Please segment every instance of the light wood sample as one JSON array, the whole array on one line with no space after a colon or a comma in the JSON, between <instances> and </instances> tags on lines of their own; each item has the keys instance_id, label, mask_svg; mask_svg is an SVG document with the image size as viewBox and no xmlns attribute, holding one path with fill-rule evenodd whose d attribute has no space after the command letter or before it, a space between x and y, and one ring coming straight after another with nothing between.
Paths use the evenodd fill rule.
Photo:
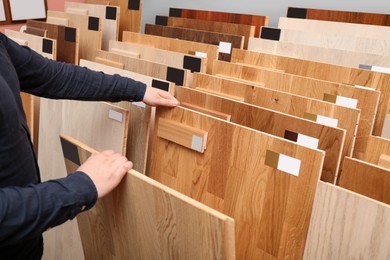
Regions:
<instances>
[{"instance_id":1,"label":"light wood sample","mask_svg":"<svg viewBox=\"0 0 390 260\"><path fill-rule=\"evenodd\" d=\"M120 21L119 34L119 40L122 40L122 35L124 31L129 31L139 33L141 32L142 16L142 0L110 0L110 4L114 6L119 6L121 11Z\"/></svg>"},{"instance_id":2,"label":"light wood sample","mask_svg":"<svg viewBox=\"0 0 390 260\"><path fill-rule=\"evenodd\" d=\"M367 142L367 151L361 157L357 158L367 162L378 165L380 160L381 155L390 155L390 140L388 139L376 136L369 136Z\"/></svg>"},{"instance_id":3,"label":"light wood sample","mask_svg":"<svg viewBox=\"0 0 390 260\"><path fill-rule=\"evenodd\" d=\"M78 28L80 37L79 42L79 58L93 60L94 56L95 49L101 49L102 43L102 18L98 17L78 14L53 11L48 10L47 15L49 17L63 18L68 19L69 25L71 27Z\"/></svg>"},{"instance_id":4,"label":"light wood sample","mask_svg":"<svg viewBox=\"0 0 390 260\"><path fill-rule=\"evenodd\" d=\"M108 50L109 40L118 40L119 34L120 10L120 8L116 6L109 6L94 4L89 4L73 2L65 2L64 6L65 12L70 13L74 12L74 10L86 10L89 16L96 16L101 18L102 24L102 43L101 48L104 50Z\"/></svg>"},{"instance_id":5,"label":"light wood sample","mask_svg":"<svg viewBox=\"0 0 390 260\"><path fill-rule=\"evenodd\" d=\"M326 151L321 177L323 179L332 179L328 176L336 176L340 165L342 151L344 146L345 130L322 125L315 122L279 112L241 102L239 102L214 95L204 93L195 89L183 88L177 88L175 91L175 97L180 101L182 106L186 104L205 108L210 111L221 112L226 115L229 115L229 121L267 133L287 139L309 147ZM206 110L204 113L209 114Z\"/></svg>"},{"instance_id":6,"label":"light wood sample","mask_svg":"<svg viewBox=\"0 0 390 260\"><path fill-rule=\"evenodd\" d=\"M389 191L390 187L390 170L376 165L353 158L346 157L343 164L342 169L340 176L339 182L339 186L360 194L382 202L390 205L390 195Z\"/></svg>"},{"instance_id":7,"label":"light wood sample","mask_svg":"<svg viewBox=\"0 0 390 260\"><path fill-rule=\"evenodd\" d=\"M157 107L156 112L156 128L160 119L172 120L193 127L201 129L208 132L207 148L203 154L158 137L155 130L154 137L150 176L154 179L223 213L235 219L236 251L237 259L282 259L288 256L295 258L302 258L310 213L316 187L322 167L324 152L307 148L277 137L189 110L181 107L171 108ZM266 156L270 151L278 155L295 161L300 160L300 165L296 168L298 176L280 170L280 165L276 168L266 165ZM280 164L284 164L282 158Z\"/></svg>"},{"instance_id":8,"label":"light wood sample","mask_svg":"<svg viewBox=\"0 0 390 260\"><path fill-rule=\"evenodd\" d=\"M390 249L388 246L390 242L390 209L389 205L384 204L347 190L330 184L324 183L320 181L317 188L315 200L310 222L310 226L306 244L304 258L305 260L318 259L322 260L331 259L387 259L390 254Z\"/></svg>"},{"instance_id":9,"label":"light wood sample","mask_svg":"<svg viewBox=\"0 0 390 260\"><path fill-rule=\"evenodd\" d=\"M234 236L234 220L139 173L134 170L130 170L121 183L114 191L102 199L90 210L81 214L77 218L80 228L80 232L86 259L188 259L192 258L201 259L235 259ZM66 136L62 136L65 164L69 175L92 154L96 151L74 139Z\"/></svg>"},{"instance_id":10,"label":"light wood sample","mask_svg":"<svg viewBox=\"0 0 390 260\"><path fill-rule=\"evenodd\" d=\"M157 48L188 54L194 54L198 57L197 53L201 53L208 59L207 68L207 73L210 73L212 68L212 60L219 58L218 57L218 46L214 45L182 40L150 35L128 32L123 32L123 42L128 42L145 45Z\"/></svg>"}]
</instances>

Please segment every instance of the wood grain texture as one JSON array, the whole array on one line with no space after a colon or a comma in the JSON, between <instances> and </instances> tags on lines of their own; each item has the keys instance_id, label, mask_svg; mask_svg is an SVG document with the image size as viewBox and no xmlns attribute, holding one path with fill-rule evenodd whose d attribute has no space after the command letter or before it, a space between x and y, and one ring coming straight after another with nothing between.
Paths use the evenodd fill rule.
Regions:
<instances>
[{"instance_id":1,"label":"wood grain texture","mask_svg":"<svg viewBox=\"0 0 390 260\"><path fill-rule=\"evenodd\" d=\"M346 157L343 164L342 169L340 176L339 182L339 186L368 197L387 204L390 204L390 193L388 192L390 187L390 170L376 165L353 158Z\"/></svg>"},{"instance_id":2,"label":"wood grain texture","mask_svg":"<svg viewBox=\"0 0 390 260\"><path fill-rule=\"evenodd\" d=\"M47 31L47 37L53 39L57 40L57 60L60 61L73 64L78 64L79 50L79 30L75 28L68 27L60 25L55 25L33 20L28 20L26 23L27 27L38 28L43 29ZM74 35L74 40L69 40L66 36L66 32L72 32Z\"/></svg>"},{"instance_id":3,"label":"wood grain texture","mask_svg":"<svg viewBox=\"0 0 390 260\"><path fill-rule=\"evenodd\" d=\"M176 27L165 26L149 24L145 24L145 34L147 34L178 39L203 43L209 44L218 45L222 42L225 42L231 44L231 48L236 48L243 49L244 43L244 38L243 36L228 34L205 31ZM218 58L226 61L230 61L231 51L230 49L229 53L225 53L219 52Z\"/></svg>"},{"instance_id":4,"label":"wood grain texture","mask_svg":"<svg viewBox=\"0 0 390 260\"><path fill-rule=\"evenodd\" d=\"M381 155L390 155L390 140L388 139L376 136L369 136L367 142L367 151L361 157L357 158L367 162L378 165L380 158Z\"/></svg>"},{"instance_id":5,"label":"wood grain texture","mask_svg":"<svg viewBox=\"0 0 390 260\"><path fill-rule=\"evenodd\" d=\"M373 130L373 135L381 135L386 115L390 112L390 107L389 103L390 99L390 94L387 87L390 83L390 76L389 74L354 68L340 66L329 64L310 61L278 55L238 50L233 50L232 56L233 62L239 61L244 63L258 66L269 67L276 69L281 69L288 73L321 79L336 82L368 87L381 92L378 109L376 115ZM358 140L358 142L363 141L364 143L364 140Z\"/></svg>"},{"instance_id":6,"label":"wood grain texture","mask_svg":"<svg viewBox=\"0 0 390 260\"><path fill-rule=\"evenodd\" d=\"M253 25L238 24L225 22L207 21L208 20L195 19L176 17L169 16L167 19L167 25L173 27L179 27L200 30L215 32L227 34L240 35L244 37L244 49L247 49L249 37L255 37L255 31L256 27Z\"/></svg>"},{"instance_id":7,"label":"wood grain texture","mask_svg":"<svg viewBox=\"0 0 390 260\"><path fill-rule=\"evenodd\" d=\"M351 155L354 145L356 128L359 117L359 110L342 107L330 103L279 91L255 86L240 82L234 81L220 77L210 75L195 73L193 80L192 88L196 89L200 87L206 89L212 90L216 92L226 93L244 97L244 101L247 103L285 113L302 118L306 112L317 115L320 115L336 119L338 120L338 127L346 130L346 134L344 146L345 151L347 146L349 149L347 154ZM326 181L330 182L334 182L335 178L328 175Z\"/></svg>"},{"instance_id":8,"label":"wood grain texture","mask_svg":"<svg viewBox=\"0 0 390 260\"><path fill-rule=\"evenodd\" d=\"M344 146L345 130L322 125L315 122L279 112L248 104L231 100L214 95L206 94L195 89L177 88L175 95L178 100L180 100L181 104L186 103L206 108L207 110L218 111L230 115L229 121L283 138L285 138L287 132L292 132L298 134L302 134L319 140L318 145L318 149L326 151L323 168L321 175L321 179L332 179L328 176L336 176L340 165L342 151Z\"/></svg>"},{"instance_id":9,"label":"wood grain texture","mask_svg":"<svg viewBox=\"0 0 390 260\"><path fill-rule=\"evenodd\" d=\"M235 219L236 254L238 259L257 259L267 257L271 259L282 259L287 256L294 258L301 258L316 184L320 174L324 155L322 151L309 149L288 141L244 127L178 107L171 109L159 107L156 111L156 126L163 119L173 120L208 132L208 143L204 154L200 154L192 150L157 137L155 132L153 146L151 172L151 177ZM301 160L300 172L298 177L280 171L263 164L267 150L288 155ZM303 195L301 190L307 191Z\"/></svg>"},{"instance_id":10,"label":"wood grain texture","mask_svg":"<svg viewBox=\"0 0 390 260\"><path fill-rule=\"evenodd\" d=\"M387 259L390 254L390 248L387 246L390 242L390 209L389 205L384 204L336 186L327 183L319 182L317 188L315 201L310 222L310 226L305 249L304 259Z\"/></svg>"},{"instance_id":11,"label":"wood grain texture","mask_svg":"<svg viewBox=\"0 0 390 260\"><path fill-rule=\"evenodd\" d=\"M255 37L259 36L261 26L267 26L269 21L269 16L254 15L234 13L222 12L202 10L184 9L170 8L170 16L172 12L176 13L180 13L179 17L205 20L219 22L224 22L240 24L252 25L256 26ZM177 9L173 11L172 9Z\"/></svg>"},{"instance_id":12,"label":"wood grain texture","mask_svg":"<svg viewBox=\"0 0 390 260\"><path fill-rule=\"evenodd\" d=\"M110 4L114 6L119 6L121 11L120 21L119 32L119 40L122 40L122 34L124 31L128 31L140 33L141 32L142 16L142 0L137 1L131 0L110 0ZM136 9L129 9L129 4L133 3L137 3L138 1L139 5L139 9L135 10Z\"/></svg>"},{"instance_id":13,"label":"wood grain texture","mask_svg":"<svg viewBox=\"0 0 390 260\"><path fill-rule=\"evenodd\" d=\"M118 40L119 36L120 11L120 8L116 6L109 6L94 4L90 4L71 2L65 2L64 6L65 12L71 13L71 9L74 8L80 9L88 11L88 15L98 17L100 17L102 22L102 43L101 48L104 50L108 50L109 40ZM114 14L111 16L112 12Z\"/></svg>"},{"instance_id":14,"label":"wood grain texture","mask_svg":"<svg viewBox=\"0 0 390 260\"><path fill-rule=\"evenodd\" d=\"M197 52L201 52L206 54L208 60L207 67L207 72L210 73L212 68L212 63L211 61L218 58L218 46L189 41L182 40L150 35L128 32L123 32L123 42L127 42L131 43L140 44L157 48L167 50L188 54L194 54Z\"/></svg>"},{"instance_id":15,"label":"wood grain texture","mask_svg":"<svg viewBox=\"0 0 390 260\"><path fill-rule=\"evenodd\" d=\"M95 49L101 49L102 43L102 19L98 17L77 14L52 11L48 10L47 15L49 17L65 18L68 19L70 27L78 28L80 37L79 40L79 58L92 60L94 57L94 53ZM91 19L95 20L97 24L92 25Z\"/></svg>"},{"instance_id":16,"label":"wood grain texture","mask_svg":"<svg viewBox=\"0 0 390 260\"><path fill-rule=\"evenodd\" d=\"M390 26L390 15L388 14L373 13L363 12L358 12L335 10L318 9L310 8L304 8L306 11L305 19L316 20L333 21L338 22L349 23L366 24L375 25ZM288 12L294 11L294 7L288 7Z\"/></svg>"},{"instance_id":17,"label":"wood grain texture","mask_svg":"<svg viewBox=\"0 0 390 260\"><path fill-rule=\"evenodd\" d=\"M140 59L134 58L129 57L105 51L100 50L96 50L95 57L98 57L110 60L124 64L125 71L127 70L153 77L160 79L169 81L174 82L179 86L188 86L190 78L190 71L188 70L177 68L162 64ZM180 77L178 78L173 77L173 79L169 77L169 73L168 72L172 69L176 71L180 74ZM175 90L171 89L172 93Z\"/></svg>"},{"instance_id":18,"label":"wood grain texture","mask_svg":"<svg viewBox=\"0 0 390 260\"><path fill-rule=\"evenodd\" d=\"M390 169L390 156L383 154L381 154L379 158L378 165L378 166L388 169Z\"/></svg>"},{"instance_id":19,"label":"wood grain texture","mask_svg":"<svg viewBox=\"0 0 390 260\"><path fill-rule=\"evenodd\" d=\"M119 49L130 53L129 55L130 57L136 55L138 56L138 58L151 61L164 64L175 67L187 69L196 68L196 72L201 72L206 73L207 62L207 58L201 58L194 55L186 54L173 51L165 50L161 49L138 44L127 43L127 42L110 41L109 47L109 51L116 53ZM189 60L188 64L185 63ZM121 52L117 53L121 55Z\"/></svg>"},{"instance_id":20,"label":"wood grain texture","mask_svg":"<svg viewBox=\"0 0 390 260\"><path fill-rule=\"evenodd\" d=\"M365 140L371 135L378 106L381 92L368 89L358 88L353 86L305 77L297 75L268 70L268 69L257 68L250 66L219 61L214 61L213 70L213 74L225 75L254 82L263 83L266 88L270 88L316 99L328 101L329 98L334 99L330 102L336 103L336 98L350 98L358 102L355 106L349 107L361 109L356 136L357 141L354 147L355 153L364 153L366 146Z\"/></svg>"},{"instance_id":21,"label":"wood grain texture","mask_svg":"<svg viewBox=\"0 0 390 260\"><path fill-rule=\"evenodd\" d=\"M124 178L119 186L110 194L97 202L94 208L87 212L80 214L77 218L79 225L86 259L188 259L192 258L203 259L235 259L234 244L234 220L149 178L131 169ZM96 151L75 140L68 137L63 137L77 147L77 156L82 164L93 152ZM74 164L65 158L68 173L72 173Z\"/></svg>"}]
</instances>

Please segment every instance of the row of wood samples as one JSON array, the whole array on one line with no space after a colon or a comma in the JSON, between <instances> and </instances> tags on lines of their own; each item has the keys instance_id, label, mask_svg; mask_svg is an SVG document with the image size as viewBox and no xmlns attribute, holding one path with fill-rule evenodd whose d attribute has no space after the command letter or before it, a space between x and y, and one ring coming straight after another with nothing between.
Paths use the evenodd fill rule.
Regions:
<instances>
[{"instance_id":1,"label":"row of wood samples","mask_svg":"<svg viewBox=\"0 0 390 260\"><path fill-rule=\"evenodd\" d=\"M102 44L101 46L103 50L108 50L109 40L118 40L119 36L120 9L118 6L114 6L106 5L108 6L94 4L90 4L71 2L65 2L64 7L65 12L70 13L82 14L96 17L100 17L102 21Z\"/></svg>"},{"instance_id":2,"label":"row of wood samples","mask_svg":"<svg viewBox=\"0 0 390 260\"><path fill-rule=\"evenodd\" d=\"M123 42L125 42L144 45L161 49L194 55L207 58L210 61L218 58L218 46L214 45L182 40L151 35L129 32L123 32ZM212 69L212 62L208 62L207 65L207 73L210 73Z\"/></svg>"},{"instance_id":3,"label":"row of wood samples","mask_svg":"<svg viewBox=\"0 0 390 260\"><path fill-rule=\"evenodd\" d=\"M274 89L321 100L334 103L349 108L360 109L360 115L356 135L356 142L354 147L350 146L345 147L344 155L350 155L353 149L357 152L364 152L365 148L364 140L367 136L371 135L381 92L371 89L361 88L357 88L349 85L337 83L271 70L264 67L256 67L240 63L228 63L220 61L214 61L213 74L228 77L232 77L248 81L254 84L259 83L264 84L264 87Z\"/></svg>"},{"instance_id":4,"label":"row of wood samples","mask_svg":"<svg viewBox=\"0 0 390 260\"><path fill-rule=\"evenodd\" d=\"M97 202L93 209L81 214L77 217L83 246L85 259L188 259L192 258L201 259L235 259L234 236L234 220L149 178L132 169L124 178L119 186L110 194ZM73 173L95 150L67 136L61 136L61 141L67 172L69 174Z\"/></svg>"},{"instance_id":5,"label":"row of wood samples","mask_svg":"<svg viewBox=\"0 0 390 260\"><path fill-rule=\"evenodd\" d=\"M244 37L244 49L247 49L248 43L248 39L255 36L255 31L256 27L253 25L238 24L225 22L207 21L209 20L194 19L178 17L166 16L156 16L155 24L166 26L177 27L214 32L226 34L239 35Z\"/></svg>"},{"instance_id":6,"label":"row of wood samples","mask_svg":"<svg viewBox=\"0 0 390 260\"><path fill-rule=\"evenodd\" d=\"M335 10L328 10L320 9L306 8L288 7L287 13L287 17L292 18L304 19L329 21L349 23L365 24L385 26L390 26L390 15L388 14L373 13L363 12L358 12Z\"/></svg>"},{"instance_id":7,"label":"row of wood samples","mask_svg":"<svg viewBox=\"0 0 390 260\"><path fill-rule=\"evenodd\" d=\"M145 34L153 35L172 38L209 44L217 45L219 53L218 55L218 59L228 61L230 61L231 49L236 48L243 49L244 43L244 36L204 31L191 29L178 27L165 26L161 25L145 24Z\"/></svg>"},{"instance_id":8,"label":"row of wood samples","mask_svg":"<svg viewBox=\"0 0 390 260\"><path fill-rule=\"evenodd\" d=\"M121 55L116 53L99 50L96 50L94 60L99 63L111 66L114 61L116 67L122 67L120 68L127 70L164 80L175 83L175 85L180 86L189 86L190 78L191 71L186 69L174 67L163 64L126 56L122 53ZM167 90L167 86L163 87Z\"/></svg>"},{"instance_id":9,"label":"row of wood samples","mask_svg":"<svg viewBox=\"0 0 390 260\"><path fill-rule=\"evenodd\" d=\"M113 0L105 1L85 0L85 3L98 4L117 6L120 8L120 13L119 36L119 40L122 40L122 34L124 31L128 31L140 33L141 32L142 16L142 0Z\"/></svg>"},{"instance_id":10,"label":"row of wood samples","mask_svg":"<svg viewBox=\"0 0 390 260\"><path fill-rule=\"evenodd\" d=\"M177 52L165 50L138 44L134 44L126 42L110 41L108 50L111 52L127 56L151 61L164 64L175 67L189 70L193 73L194 72L199 72L206 73L207 65L207 58L197 57L195 55L185 54Z\"/></svg>"},{"instance_id":11,"label":"row of wood samples","mask_svg":"<svg viewBox=\"0 0 390 260\"><path fill-rule=\"evenodd\" d=\"M47 15L47 20L51 22L57 22L62 23L57 20L52 18L57 18L66 19L70 27L78 28L79 32L79 58L92 60L94 57L94 53L96 49L101 49L102 43L102 19L99 17L92 16L81 14L68 13L53 11L48 10Z\"/></svg>"},{"instance_id":12,"label":"row of wood samples","mask_svg":"<svg viewBox=\"0 0 390 260\"><path fill-rule=\"evenodd\" d=\"M78 64L79 52L79 30L76 28L60 25L56 25L38 21L32 20L27 20L26 25L26 33L36 34L43 31L45 36L52 39L57 40L57 60L63 62L74 64Z\"/></svg>"},{"instance_id":13,"label":"row of wood samples","mask_svg":"<svg viewBox=\"0 0 390 260\"><path fill-rule=\"evenodd\" d=\"M260 29L263 26L267 26L269 22L269 16L254 15L234 13L214 11L200 10L191 9L175 8L169 8L169 16L196 19L212 21L217 22L223 22L241 24L247 25L251 25L255 26L255 37L259 37Z\"/></svg>"},{"instance_id":14,"label":"row of wood samples","mask_svg":"<svg viewBox=\"0 0 390 260\"><path fill-rule=\"evenodd\" d=\"M57 50L57 41L53 39L48 38L25 33L17 31L5 29L5 35L14 41L23 46L27 46L38 53L47 58L54 60L56 60ZM24 111L26 115L27 122L30 132L30 134L36 156L38 156L39 127L40 98L30 94L21 91L21 95L23 106Z\"/></svg>"}]
</instances>

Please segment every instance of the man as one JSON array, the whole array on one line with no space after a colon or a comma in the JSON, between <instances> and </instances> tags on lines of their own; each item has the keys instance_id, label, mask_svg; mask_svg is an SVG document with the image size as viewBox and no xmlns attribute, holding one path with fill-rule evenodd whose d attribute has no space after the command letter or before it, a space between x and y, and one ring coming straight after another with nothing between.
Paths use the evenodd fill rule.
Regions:
<instances>
[{"instance_id":1,"label":"man","mask_svg":"<svg viewBox=\"0 0 390 260\"><path fill-rule=\"evenodd\" d=\"M132 163L119 154L113 151L105 151L92 155L75 173L64 178L41 183L38 167L31 142L20 95L21 91L48 98L55 98L87 100L122 101L120 100L142 101L151 106L176 106L180 103L169 93L149 87L142 83L116 75L113 76L72 65L53 61L44 58L26 47L20 46L0 33L0 259L41 259L43 252L42 233L49 228L59 225L80 213L93 207L97 199L103 197L117 186L128 170L132 169Z\"/></svg>"}]
</instances>

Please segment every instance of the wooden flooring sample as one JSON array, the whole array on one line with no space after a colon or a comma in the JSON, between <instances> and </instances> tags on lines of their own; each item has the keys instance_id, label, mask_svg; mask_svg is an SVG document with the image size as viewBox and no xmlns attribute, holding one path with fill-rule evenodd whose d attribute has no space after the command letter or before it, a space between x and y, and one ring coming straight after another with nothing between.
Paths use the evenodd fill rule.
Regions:
<instances>
[{"instance_id":1,"label":"wooden flooring sample","mask_svg":"<svg viewBox=\"0 0 390 260\"><path fill-rule=\"evenodd\" d=\"M316 186L321 172L324 152L307 148L292 142L186 109L181 107L171 108L157 107L156 112L156 120L152 155L150 176L154 179L235 219L236 259L283 259L287 256L298 259L302 257L310 214ZM157 136L157 130L161 119L170 120L208 132L207 148L203 154ZM288 168L283 168L287 162L291 163Z\"/></svg>"},{"instance_id":2,"label":"wooden flooring sample","mask_svg":"<svg viewBox=\"0 0 390 260\"><path fill-rule=\"evenodd\" d=\"M192 258L201 259L235 259L234 242L234 220L210 208L131 169L114 191L102 199L90 210L81 214L77 218L80 228L80 232L86 259L188 259ZM72 172L90 156L95 150L69 137L62 136L61 141L68 174Z\"/></svg>"},{"instance_id":3,"label":"wooden flooring sample","mask_svg":"<svg viewBox=\"0 0 390 260\"><path fill-rule=\"evenodd\" d=\"M288 7L287 17L293 18L297 18L315 20L319 20L339 22L347 23L368 24L375 25L390 26L390 15L388 14L371 13L365 12L356 12L336 10L315 9L311 8L304 8Z\"/></svg>"},{"instance_id":4,"label":"wooden flooring sample","mask_svg":"<svg viewBox=\"0 0 390 260\"><path fill-rule=\"evenodd\" d=\"M95 57L101 58L124 64L125 70L129 70L138 73L175 83L178 86L188 86L190 79L190 70L170 66L159 63L149 61L130 57L121 55L114 53L100 50L96 50Z\"/></svg>"},{"instance_id":5,"label":"wooden flooring sample","mask_svg":"<svg viewBox=\"0 0 390 260\"><path fill-rule=\"evenodd\" d=\"M330 176L336 176L340 165L341 156L344 145L345 130L322 125L315 122L279 112L241 102L235 101L214 95L204 93L195 89L183 88L177 88L175 92L175 96L181 103L181 105L187 107L185 104L191 104L198 107L206 108L210 111L216 111L230 116L229 121L235 123L290 140L309 147L326 151L323 168L321 176L322 179L330 179Z\"/></svg>"},{"instance_id":6,"label":"wooden flooring sample","mask_svg":"<svg viewBox=\"0 0 390 260\"><path fill-rule=\"evenodd\" d=\"M79 58L92 60L94 57L94 53L96 49L101 49L102 43L102 19L98 17L78 14L53 11L48 10L47 16L50 17L63 18L68 19L69 26L80 29L79 30L80 39L79 44Z\"/></svg>"},{"instance_id":7,"label":"wooden flooring sample","mask_svg":"<svg viewBox=\"0 0 390 260\"><path fill-rule=\"evenodd\" d=\"M378 109L376 115L373 130L373 135L381 135L386 115L390 112L390 93L389 88L385 87L390 84L390 74L366 70L335 65L305 60L278 55L274 55L265 53L246 51L234 49L232 53L232 61L276 69L284 70L285 72L303 76L316 78L329 81L354 85L363 86L381 91ZM358 142L364 142L364 140L359 140Z\"/></svg>"},{"instance_id":8,"label":"wooden flooring sample","mask_svg":"<svg viewBox=\"0 0 390 260\"><path fill-rule=\"evenodd\" d=\"M269 21L269 16L254 15L234 13L202 10L188 9L170 8L169 12L169 16L187 18L198 19L219 22L223 22L234 23L239 24L252 25L256 26L255 33L255 37L259 36L261 26L267 26Z\"/></svg>"},{"instance_id":9,"label":"wooden flooring sample","mask_svg":"<svg viewBox=\"0 0 390 260\"><path fill-rule=\"evenodd\" d=\"M122 35L124 31L129 31L139 33L141 32L142 16L142 0L110 0L110 4L114 6L119 6L121 15L120 17L119 36L119 40L122 40Z\"/></svg>"},{"instance_id":10,"label":"wooden flooring sample","mask_svg":"<svg viewBox=\"0 0 390 260\"><path fill-rule=\"evenodd\" d=\"M109 6L94 4L88 4L72 2L65 2L64 9L65 7L65 12L70 13L74 13L78 10L86 10L90 16L100 17L102 22L102 43L101 48L104 50L108 50L109 40L118 40L119 34L120 9L120 8L116 6Z\"/></svg>"},{"instance_id":11,"label":"wooden flooring sample","mask_svg":"<svg viewBox=\"0 0 390 260\"><path fill-rule=\"evenodd\" d=\"M311 217L305 252L303 259L307 260L316 259L324 260L329 259L387 259L390 254L390 249L388 246L390 242L390 209L389 205L384 204L336 186L327 183L319 182L317 188L315 201Z\"/></svg>"},{"instance_id":12,"label":"wooden flooring sample","mask_svg":"<svg viewBox=\"0 0 390 260\"><path fill-rule=\"evenodd\" d=\"M357 142L354 148L355 152L364 152L366 143L359 140L364 140L371 135L379 102L380 92L361 88L357 88L353 86L325 81L297 75L248 66L244 64L237 64L218 61L214 61L213 70L213 74L221 75L225 75L254 82L262 83L265 87L321 100L337 104L338 105L355 109L360 109L361 112L358 124L358 129L356 134Z\"/></svg>"},{"instance_id":13,"label":"wooden flooring sample","mask_svg":"<svg viewBox=\"0 0 390 260\"><path fill-rule=\"evenodd\" d=\"M163 37L130 32L123 32L123 42L127 42L132 43L146 45L148 46L166 50L174 51L187 54L191 54L196 56L203 57L207 58L209 62L207 64L207 72L210 73L212 68L212 63L210 61L218 58L218 46L189 41L182 40Z\"/></svg>"},{"instance_id":14,"label":"wooden flooring sample","mask_svg":"<svg viewBox=\"0 0 390 260\"><path fill-rule=\"evenodd\" d=\"M131 57L136 57L142 59L164 64L171 66L190 70L192 72L201 72L206 73L207 58L196 57L195 55L185 54L177 52L165 50L138 44L127 43L127 42L110 41L109 47L109 51L117 54L124 55Z\"/></svg>"},{"instance_id":15,"label":"wooden flooring sample","mask_svg":"<svg viewBox=\"0 0 390 260\"><path fill-rule=\"evenodd\" d=\"M248 41L249 37L255 37L255 31L256 27L253 25L238 24L225 22L207 21L207 20L184 18L180 17L164 16L156 16L156 24L177 27L187 28L191 29L208 31L228 34L244 36L244 49L247 49Z\"/></svg>"},{"instance_id":16,"label":"wooden flooring sample","mask_svg":"<svg viewBox=\"0 0 390 260\"><path fill-rule=\"evenodd\" d=\"M347 157L344 161L338 185L344 188L379 201L390 205L390 195L389 191L390 187L390 169L383 168L373 164L356 159Z\"/></svg>"},{"instance_id":17,"label":"wooden flooring sample","mask_svg":"<svg viewBox=\"0 0 390 260\"><path fill-rule=\"evenodd\" d=\"M172 38L198 42L203 43L217 45L219 46L219 54L218 58L221 60L230 61L231 52L232 48L237 48L242 49L244 45L244 38L243 36L228 34L218 33L177 27L164 26L160 25L146 24L145 27L145 34L154 35Z\"/></svg>"},{"instance_id":18,"label":"wooden flooring sample","mask_svg":"<svg viewBox=\"0 0 390 260\"><path fill-rule=\"evenodd\" d=\"M390 155L390 140L388 139L376 136L371 136L367 138L367 148L366 152L362 156L358 158L369 163L379 165L379 162L382 155Z\"/></svg>"},{"instance_id":19,"label":"wooden flooring sample","mask_svg":"<svg viewBox=\"0 0 390 260\"><path fill-rule=\"evenodd\" d=\"M76 28L68 27L60 25L50 24L43 22L32 20L27 20L26 24L27 28L36 28L43 29L47 31L47 37L53 39L57 40L57 60L60 61L73 64L78 64L79 50L79 30Z\"/></svg>"}]
</instances>

